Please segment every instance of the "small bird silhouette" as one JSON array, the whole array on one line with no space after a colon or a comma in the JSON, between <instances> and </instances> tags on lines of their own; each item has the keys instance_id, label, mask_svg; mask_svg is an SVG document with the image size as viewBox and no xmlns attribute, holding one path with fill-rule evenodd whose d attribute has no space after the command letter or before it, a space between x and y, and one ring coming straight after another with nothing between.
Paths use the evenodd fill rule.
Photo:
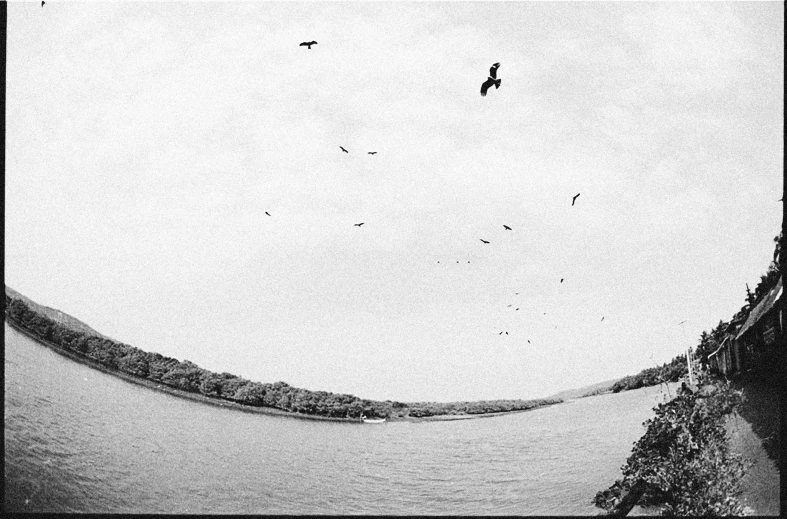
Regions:
<instances>
[{"instance_id":1,"label":"small bird silhouette","mask_svg":"<svg viewBox=\"0 0 787 519\"><path fill-rule=\"evenodd\" d=\"M512 307L511 303L510 305L509 303L508 307Z\"/></svg>"},{"instance_id":2,"label":"small bird silhouette","mask_svg":"<svg viewBox=\"0 0 787 519\"><path fill-rule=\"evenodd\" d=\"M364 225L365 222L361 222L361 223L354 224L354 226L362 227L360 226Z\"/></svg>"},{"instance_id":3,"label":"small bird silhouette","mask_svg":"<svg viewBox=\"0 0 787 519\"><path fill-rule=\"evenodd\" d=\"M601 322L605 321L604 320L604 316L602 316Z\"/></svg>"},{"instance_id":4,"label":"small bird silhouette","mask_svg":"<svg viewBox=\"0 0 787 519\"><path fill-rule=\"evenodd\" d=\"M505 331L506 335L510 335L509 334L506 330L506 333Z\"/></svg>"},{"instance_id":5,"label":"small bird silhouette","mask_svg":"<svg viewBox=\"0 0 787 519\"><path fill-rule=\"evenodd\" d=\"M531 343L529 339L528 342L529 345Z\"/></svg>"},{"instance_id":6,"label":"small bird silhouette","mask_svg":"<svg viewBox=\"0 0 787 519\"><path fill-rule=\"evenodd\" d=\"M515 311L518 311L519 309L520 308L516 308Z\"/></svg>"},{"instance_id":7,"label":"small bird silhouette","mask_svg":"<svg viewBox=\"0 0 787 519\"><path fill-rule=\"evenodd\" d=\"M43 0L42 0L41 7L42 5L42 9L45 3Z\"/></svg>"},{"instance_id":8,"label":"small bird silhouette","mask_svg":"<svg viewBox=\"0 0 787 519\"><path fill-rule=\"evenodd\" d=\"M310 50L312 45L317 44L317 42L316 41L312 41L310 42L303 42L298 45L301 46L307 46L307 49Z\"/></svg>"},{"instance_id":9,"label":"small bird silhouette","mask_svg":"<svg viewBox=\"0 0 787 519\"><path fill-rule=\"evenodd\" d=\"M579 193L573 197L572 200L572 206L574 206L575 201L580 195L580 193Z\"/></svg>"},{"instance_id":10,"label":"small bird silhouette","mask_svg":"<svg viewBox=\"0 0 787 519\"><path fill-rule=\"evenodd\" d=\"M510 227L504 224L503 227L504 225L504 229L509 230L513 230Z\"/></svg>"},{"instance_id":11,"label":"small bird silhouette","mask_svg":"<svg viewBox=\"0 0 787 519\"><path fill-rule=\"evenodd\" d=\"M501 80L496 78L496 73L501 63L496 63L491 66L488 79L482 84L481 89L481 95L486 96L487 92L490 87L494 85L496 89L501 85Z\"/></svg>"},{"instance_id":12,"label":"small bird silhouette","mask_svg":"<svg viewBox=\"0 0 787 519\"><path fill-rule=\"evenodd\" d=\"M560 283L563 283L564 279L565 278L561 278Z\"/></svg>"},{"instance_id":13,"label":"small bird silhouette","mask_svg":"<svg viewBox=\"0 0 787 519\"><path fill-rule=\"evenodd\" d=\"M503 333L502 330L499 334L500 335L504 334Z\"/></svg>"},{"instance_id":14,"label":"small bird silhouette","mask_svg":"<svg viewBox=\"0 0 787 519\"><path fill-rule=\"evenodd\" d=\"M340 147L340 148L343 152L348 153L349 153L346 149L341 146Z\"/></svg>"},{"instance_id":15,"label":"small bird silhouette","mask_svg":"<svg viewBox=\"0 0 787 519\"><path fill-rule=\"evenodd\" d=\"M481 239L479 240L486 244L489 244L490 242L483 239Z\"/></svg>"},{"instance_id":16,"label":"small bird silhouette","mask_svg":"<svg viewBox=\"0 0 787 519\"><path fill-rule=\"evenodd\" d=\"M268 213L270 212L265 211L265 214L269 216L272 216Z\"/></svg>"},{"instance_id":17,"label":"small bird silhouette","mask_svg":"<svg viewBox=\"0 0 787 519\"><path fill-rule=\"evenodd\" d=\"M372 151L368 152L368 154L373 155L377 154L377 152L370 152Z\"/></svg>"}]
</instances>

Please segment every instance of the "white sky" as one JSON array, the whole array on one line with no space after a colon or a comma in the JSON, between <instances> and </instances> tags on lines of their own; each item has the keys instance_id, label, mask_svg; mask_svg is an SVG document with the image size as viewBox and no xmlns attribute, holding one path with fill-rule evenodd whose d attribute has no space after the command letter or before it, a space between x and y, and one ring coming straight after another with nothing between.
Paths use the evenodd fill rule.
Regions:
<instances>
[{"instance_id":1,"label":"white sky","mask_svg":"<svg viewBox=\"0 0 787 519\"><path fill-rule=\"evenodd\" d=\"M5 276L6 284L41 303L70 313L105 334L135 346L255 380L402 401L537 397L623 375L669 360L744 303L746 282L753 288L769 264L780 225L783 169L783 3L262 3L66 3L53 1L8 4ZM478 92L493 62L500 62L501 87L482 98ZM311 51L297 44L317 40Z\"/></svg>"}]
</instances>

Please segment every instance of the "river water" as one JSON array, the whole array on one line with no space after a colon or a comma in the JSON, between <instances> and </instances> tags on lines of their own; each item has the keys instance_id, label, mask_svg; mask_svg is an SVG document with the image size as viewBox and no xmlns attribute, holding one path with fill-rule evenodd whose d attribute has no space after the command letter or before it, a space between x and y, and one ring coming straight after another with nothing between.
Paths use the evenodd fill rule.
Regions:
<instances>
[{"instance_id":1,"label":"river water","mask_svg":"<svg viewBox=\"0 0 787 519\"><path fill-rule=\"evenodd\" d=\"M600 511L590 503L595 494L616 480L633 444L643 434L642 422L653 415L652 408L666 397L658 387L582 399L537 410L491 418L442 422L391 422L379 425L309 421L240 412L193 402L135 385L72 361L16 332L5 324L5 510L10 511L63 512L319 514L441 514L594 515Z\"/></svg>"}]
</instances>

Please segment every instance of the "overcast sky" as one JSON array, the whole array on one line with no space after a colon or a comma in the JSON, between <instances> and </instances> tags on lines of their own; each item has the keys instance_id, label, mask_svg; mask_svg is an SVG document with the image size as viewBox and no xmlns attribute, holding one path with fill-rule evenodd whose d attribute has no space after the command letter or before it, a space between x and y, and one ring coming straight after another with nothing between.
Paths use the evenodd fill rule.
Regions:
<instances>
[{"instance_id":1,"label":"overcast sky","mask_svg":"<svg viewBox=\"0 0 787 519\"><path fill-rule=\"evenodd\" d=\"M121 342L255 380L401 401L530 398L629 374L673 358L721 319L729 320L770 263L782 219L784 3L768 3L188 3L69 3L54 1L8 4L5 218L5 282L40 303L60 309ZM496 61L502 84L483 98L478 90ZM317 40L310 51L299 42Z\"/></svg>"}]
</instances>

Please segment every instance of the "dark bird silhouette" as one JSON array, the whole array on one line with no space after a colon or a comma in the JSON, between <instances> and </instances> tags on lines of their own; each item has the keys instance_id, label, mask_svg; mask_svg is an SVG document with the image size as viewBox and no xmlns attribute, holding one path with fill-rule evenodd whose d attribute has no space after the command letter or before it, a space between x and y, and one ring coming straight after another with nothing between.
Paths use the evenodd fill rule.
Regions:
<instances>
[{"instance_id":1,"label":"dark bird silhouette","mask_svg":"<svg viewBox=\"0 0 787 519\"><path fill-rule=\"evenodd\" d=\"M45 3L43 0L41 4L42 7L42 9Z\"/></svg>"},{"instance_id":2,"label":"dark bird silhouette","mask_svg":"<svg viewBox=\"0 0 787 519\"><path fill-rule=\"evenodd\" d=\"M372 151L368 152L368 154L373 155L377 154L377 152L370 152Z\"/></svg>"},{"instance_id":3,"label":"dark bird silhouette","mask_svg":"<svg viewBox=\"0 0 787 519\"><path fill-rule=\"evenodd\" d=\"M519 309L520 308L516 308L515 311L518 311Z\"/></svg>"},{"instance_id":4,"label":"dark bird silhouette","mask_svg":"<svg viewBox=\"0 0 787 519\"><path fill-rule=\"evenodd\" d=\"M560 283L563 283L564 279L565 278L561 278Z\"/></svg>"},{"instance_id":5,"label":"dark bird silhouette","mask_svg":"<svg viewBox=\"0 0 787 519\"><path fill-rule=\"evenodd\" d=\"M510 335L509 334L506 330L506 333L505 331L506 335Z\"/></svg>"},{"instance_id":6,"label":"dark bird silhouette","mask_svg":"<svg viewBox=\"0 0 787 519\"><path fill-rule=\"evenodd\" d=\"M298 45L301 46L307 46L308 50L310 50L312 45L317 44L317 42L316 41L312 41L310 42L303 42Z\"/></svg>"},{"instance_id":7,"label":"dark bird silhouette","mask_svg":"<svg viewBox=\"0 0 787 519\"><path fill-rule=\"evenodd\" d=\"M529 339L528 342L529 345L531 343Z\"/></svg>"},{"instance_id":8,"label":"dark bird silhouette","mask_svg":"<svg viewBox=\"0 0 787 519\"><path fill-rule=\"evenodd\" d=\"M604 318L602 315L601 323L602 321L603 323Z\"/></svg>"},{"instance_id":9,"label":"dark bird silhouette","mask_svg":"<svg viewBox=\"0 0 787 519\"><path fill-rule=\"evenodd\" d=\"M504 334L503 333L502 330L499 334L500 335Z\"/></svg>"},{"instance_id":10,"label":"dark bird silhouette","mask_svg":"<svg viewBox=\"0 0 787 519\"><path fill-rule=\"evenodd\" d=\"M265 214L269 216L272 216L268 213L270 212L265 211Z\"/></svg>"},{"instance_id":11,"label":"dark bird silhouette","mask_svg":"<svg viewBox=\"0 0 787 519\"><path fill-rule=\"evenodd\" d=\"M682 320L679 324L678 322L679 326L681 324L683 324L687 321L685 320L683 322Z\"/></svg>"},{"instance_id":12,"label":"dark bird silhouette","mask_svg":"<svg viewBox=\"0 0 787 519\"><path fill-rule=\"evenodd\" d=\"M512 307L511 303L510 305L509 303L508 307Z\"/></svg>"},{"instance_id":13,"label":"dark bird silhouette","mask_svg":"<svg viewBox=\"0 0 787 519\"><path fill-rule=\"evenodd\" d=\"M575 201L580 195L580 193L579 193L573 197L572 200L572 206L574 206Z\"/></svg>"},{"instance_id":14,"label":"dark bird silhouette","mask_svg":"<svg viewBox=\"0 0 787 519\"><path fill-rule=\"evenodd\" d=\"M486 244L489 244L490 242L483 239L481 239L479 240Z\"/></svg>"},{"instance_id":15,"label":"dark bird silhouette","mask_svg":"<svg viewBox=\"0 0 787 519\"><path fill-rule=\"evenodd\" d=\"M365 224L363 223L365 222L361 222L361 223L354 224L354 226L356 226L360 227Z\"/></svg>"},{"instance_id":16,"label":"dark bird silhouette","mask_svg":"<svg viewBox=\"0 0 787 519\"><path fill-rule=\"evenodd\" d=\"M481 89L481 95L486 96L488 89L494 85L497 90L501 83L501 79L497 79L496 73L501 63L494 63L490 69L490 73L488 79L482 84Z\"/></svg>"},{"instance_id":17,"label":"dark bird silhouette","mask_svg":"<svg viewBox=\"0 0 787 519\"><path fill-rule=\"evenodd\" d=\"M503 227L504 225L504 229L509 230L513 230L510 227L504 224Z\"/></svg>"},{"instance_id":18,"label":"dark bird silhouette","mask_svg":"<svg viewBox=\"0 0 787 519\"><path fill-rule=\"evenodd\" d=\"M349 153L348 151L341 146L340 147L340 148L343 152L348 153Z\"/></svg>"}]
</instances>

